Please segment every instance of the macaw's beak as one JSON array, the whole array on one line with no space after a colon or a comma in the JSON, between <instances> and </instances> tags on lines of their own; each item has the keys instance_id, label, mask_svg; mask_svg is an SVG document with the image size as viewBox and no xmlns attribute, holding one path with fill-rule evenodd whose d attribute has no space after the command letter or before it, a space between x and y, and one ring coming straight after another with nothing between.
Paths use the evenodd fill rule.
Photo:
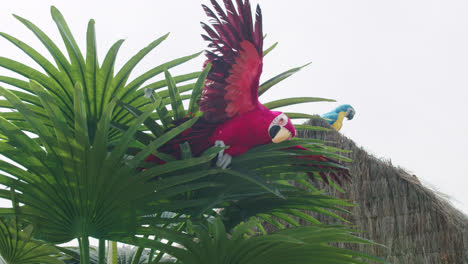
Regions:
<instances>
[{"instance_id":1,"label":"macaw's beak","mask_svg":"<svg viewBox=\"0 0 468 264\"><path fill-rule=\"evenodd\" d=\"M290 138L291 138L291 132L287 129L286 128L275 125L270 128L269 133L273 143L279 143Z\"/></svg>"},{"instance_id":2,"label":"macaw's beak","mask_svg":"<svg viewBox=\"0 0 468 264\"><path fill-rule=\"evenodd\" d=\"M347 111L347 115L346 116L348 120L352 120L355 114L355 110L351 108Z\"/></svg>"}]
</instances>

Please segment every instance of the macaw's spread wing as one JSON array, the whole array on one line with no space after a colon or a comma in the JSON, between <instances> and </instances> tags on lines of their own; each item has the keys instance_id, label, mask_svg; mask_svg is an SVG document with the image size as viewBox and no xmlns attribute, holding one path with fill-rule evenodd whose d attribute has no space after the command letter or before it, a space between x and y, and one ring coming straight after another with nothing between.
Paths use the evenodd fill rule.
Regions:
<instances>
[{"instance_id":1,"label":"macaw's spread wing","mask_svg":"<svg viewBox=\"0 0 468 264\"><path fill-rule=\"evenodd\" d=\"M204 114L205 120L212 122L220 122L232 118L237 115L251 111L258 105L258 93L259 79L262 71L263 43L261 9L257 6L255 25L253 25L251 9L249 1L237 0L237 11L231 0L224 0L226 12L213 0L211 0L217 15L207 7L203 6L206 13L211 19L210 23L212 27L201 23L208 35L202 35L204 39L210 42L206 53L207 59L206 63L211 63L212 67L207 77L199 105Z\"/></svg>"},{"instance_id":2,"label":"macaw's spread wing","mask_svg":"<svg viewBox=\"0 0 468 264\"><path fill-rule=\"evenodd\" d=\"M250 42L244 41L240 44L242 50L236 59L236 63L234 64L229 72L230 74L226 80L227 84L225 91L224 99L228 102L225 111L228 117L231 118L238 114L250 111L255 107L258 101L258 92L259 80L262 68L261 60L255 48Z\"/></svg>"}]
</instances>

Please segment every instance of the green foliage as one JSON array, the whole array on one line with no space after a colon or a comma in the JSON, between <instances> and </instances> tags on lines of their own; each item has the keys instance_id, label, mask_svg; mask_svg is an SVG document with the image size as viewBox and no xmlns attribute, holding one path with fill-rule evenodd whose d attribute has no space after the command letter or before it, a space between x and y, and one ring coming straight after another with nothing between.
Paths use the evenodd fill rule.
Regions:
<instances>
[{"instance_id":1,"label":"green foliage","mask_svg":"<svg viewBox=\"0 0 468 264\"><path fill-rule=\"evenodd\" d=\"M74 120L73 101L74 87L78 84L83 88L83 99L88 123L87 127L90 140L94 139L98 123L107 107L115 97L137 109L150 106L150 102L143 97L145 87L158 90L169 86L166 82L157 81L142 87L145 82L169 69L188 61L198 56L200 52L170 61L157 66L128 82L128 78L135 67L144 57L167 38L168 34L157 39L136 54L116 73L114 66L118 51L124 40L117 41L106 54L103 63L99 65L97 54L94 21L90 20L87 31L86 52L81 52L63 16L56 8L52 6L51 13L64 42L69 60L67 60L66 56L46 34L31 22L18 16L14 16L36 35L52 56L54 62L49 61L42 55L29 45L6 33L0 33L0 35L15 45L31 58L44 70L45 74L19 62L6 58L0 57L0 67L8 69L21 75L27 79L34 80L48 91L58 109L62 110L67 125L73 128ZM50 121L43 115L44 109L37 95L37 91L31 88L28 83L20 79L0 75L0 81L14 87L12 91L21 101L31 104L30 108L47 126L51 126ZM119 106L116 106L111 117L112 123L128 126L133 120L130 114ZM6 119L11 121L23 130L33 132L33 127L20 115L9 112L0 113ZM198 77L199 72L174 76L172 88L177 83L191 80ZM110 134L113 139L122 135L122 131L113 127ZM4 100L0 100L0 107L14 108L10 103ZM168 98L166 89L162 99ZM192 88L194 83L187 86Z\"/></svg>"},{"instance_id":2,"label":"green foliage","mask_svg":"<svg viewBox=\"0 0 468 264\"><path fill-rule=\"evenodd\" d=\"M255 219L238 225L231 232L227 231L221 219L218 217L213 219L213 223L208 223L204 226L194 226L190 227L197 239L177 241L187 249L183 251L176 251L174 256L184 264L199 264L212 263L235 264L255 264L259 263L280 264L286 263L290 264L315 263L319 264L326 263L340 263L355 264L367 263L361 259L378 261L383 264L383 261L374 257L348 250L330 246L326 243L333 242L359 243L372 244L368 241L357 237L351 234L352 230L338 226L315 225L291 228L264 235L255 235L253 229L259 224Z\"/></svg>"},{"instance_id":3,"label":"green foliage","mask_svg":"<svg viewBox=\"0 0 468 264\"><path fill-rule=\"evenodd\" d=\"M278 42L275 42L275 43L264 51L263 52L263 56L265 56L273 50L278 44Z\"/></svg>"},{"instance_id":4,"label":"green foliage","mask_svg":"<svg viewBox=\"0 0 468 264\"><path fill-rule=\"evenodd\" d=\"M53 246L34 239L33 238L34 229L32 225L25 225L15 216L11 217L0 217L0 262L8 264L32 264L36 263L53 264L63 264L64 256L59 253L61 252Z\"/></svg>"},{"instance_id":5,"label":"green foliage","mask_svg":"<svg viewBox=\"0 0 468 264\"><path fill-rule=\"evenodd\" d=\"M335 100L326 99L322 98L306 97L299 97L297 98L290 98L282 99L270 102L264 104L266 108L273 109L288 106L301 103L312 102L332 102Z\"/></svg>"},{"instance_id":6,"label":"green foliage","mask_svg":"<svg viewBox=\"0 0 468 264\"><path fill-rule=\"evenodd\" d=\"M117 247L115 244L115 248L111 250L115 253L115 260L107 259L106 263L111 264L133 264L134 260L137 253L140 249L132 246L127 246ZM60 249L72 256L64 261L67 264L80 264L80 257L79 248L73 247L60 247ZM134 264L144 264L148 263L150 254L150 250L142 250L142 254ZM94 264L98 264L98 251L93 247L90 251L90 263ZM170 259L165 256L162 263L170 262Z\"/></svg>"},{"instance_id":7,"label":"green foliage","mask_svg":"<svg viewBox=\"0 0 468 264\"><path fill-rule=\"evenodd\" d=\"M275 85L287 78L289 77L303 68L311 64L309 63L302 66L288 70L280 74L279 74L260 85L258 91L259 97ZM276 46L275 44L273 48Z\"/></svg>"},{"instance_id":8,"label":"green foliage","mask_svg":"<svg viewBox=\"0 0 468 264\"><path fill-rule=\"evenodd\" d=\"M212 147L197 157L193 157L189 146L181 143L182 161L158 151L160 147L193 125L201 115L197 106L210 65L202 71L172 76L168 70L200 55L198 53L173 60L154 67L131 81L128 80L133 69L143 57L165 40L168 35L160 37L138 52L117 71L114 66L122 40L117 41L107 53L101 65L98 64L94 20L89 21L86 42L86 52L82 52L60 12L52 6L51 12L66 48L66 56L45 33L26 19L15 17L36 35L52 56L53 63L25 43L5 33L0 34L27 54L43 69L44 73L14 60L0 57L0 66L22 75L28 81L0 75L0 81L13 88L0 87L0 107L12 110L0 113L0 152L15 163L0 160L0 183L11 190L0 190L0 198L15 199L23 205L16 209L2 208L0 214L8 216L21 216L26 223L35 225L34 237L52 243L62 243L78 237L80 245L79 263L104 262L104 239L140 246L132 263L138 263L144 248L151 248L148 258L153 263L161 263L165 252L185 263L208 263L215 259L224 259L228 248L234 247L240 256L228 255L230 263L244 263L245 252L263 249L274 250L281 241L278 252L285 252L288 248L298 256L311 257L309 250L321 250L316 254L336 254L336 259L325 263L363 263L349 261L358 254L330 247L324 243L340 241L364 242L349 235L349 229L320 227L318 221L300 210L316 211L343 220L331 211L345 211L342 207L350 204L324 194L307 183L307 172L316 173L323 170L309 165L341 166L332 163L298 159L300 155L323 155L340 160L347 160L331 148L316 140L296 140L257 147L238 157L233 158L231 169L223 170L211 166L211 161L222 148ZM245 233L251 228L253 216L264 220L282 229L285 222L298 227L297 218L312 223L313 227L288 230L265 236L246 237ZM331 100L305 97L278 100L266 104L270 109L300 103ZM260 95L302 68L298 67L279 74L260 86ZM90 236L101 240L96 259L88 241ZM163 166L144 161L151 153L166 162ZM252 263L273 263L266 257L252 256ZM309 151L283 150L296 145L307 147ZM214 244L223 250L216 252L206 247ZM163 72L164 78L157 81L149 81ZM306 114L294 113L293 118L305 118ZM314 130L319 128L302 126L297 128ZM207 224L207 219L216 219L212 226ZM318 232L331 235L318 238ZM191 227L199 242L195 243ZM174 246L174 242L187 248ZM70 254L78 254L62 248Z\"/></svg>"},{"instance_id":9,"label":"green foliage","mask_svg":"<svg viewBox=\"0 0 468 264\"><path fill-rule=\"evenodd\" d=\"M52 129L46 127L34 113L12 93L0 86L0 92L24 117L38 137L33 139L10 122L0 116L0 131L9 139L0 143L3 155L23 166L25 170L1 160L3 170L15 176L18 180L2 175L2 185L19 190L18 201L24 204L18 212L39 227L37 236L52 243L63 243L75 238L92 236L98 238L111 238L117 236L125 236L135 228L137 216L153 213L148 201L167 200L182 183L187 191L200 187L201 183L194 186L187 185L191 180L207 177L198 173L181 173L177 176L180 181L167 178L156 181L151 181L156 175L151 173L152 169L144 171L138 169L141 161L154 150L193 124L197 119L190 120L155 140L132 159L125 159L125 153L130 144L137 129L153 110L148 110L135 120L122 136L118 145L108 152L107 146L111 117L116 102L109 104L103 112L103 117L97 126L94 142L90 142L87 126L88 122L86 114L83 92L77 84L74 96L74 105L75 126L73 130L68 127L62 113L57 107L49 93L34 81L30 84L38 95L49 119L53 125ZM158 174L169 174L182 169L208 163L212 156L193 159L189 163L174 165L170 164L162 166ZM10 199L10 194L2 190L0 197ZM4 209L1 213L19 213L12 210Z\"/></svg>"}]
</instances>

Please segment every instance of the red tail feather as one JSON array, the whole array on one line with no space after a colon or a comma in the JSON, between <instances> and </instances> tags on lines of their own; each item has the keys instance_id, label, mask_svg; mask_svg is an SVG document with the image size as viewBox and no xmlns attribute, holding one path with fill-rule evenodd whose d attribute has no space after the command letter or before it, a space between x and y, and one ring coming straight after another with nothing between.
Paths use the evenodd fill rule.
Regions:
<instances>
[{"instance_id":1,"label":"red tail feather","mask_svg":"<svg viewBox=\"0 0 468 264\"><path fill-rule=\"evenodd\" d=\"M306 159L314 161L332 163L338 165L337 167L324 164L325 165L314 164L316 165L306 165L314 168L325 169L330 172L325 172L319 171L318 174L323 180L325 183L329 184L328 177L341 186L342 182L340 179L344 179L346 181L351 181L351 176L348 169L342 168L339 162L330 158L320 155L307 155L303 156L294 157L300 159ZM290 149L309 150L301 146L295 146L286 149ZM311 181L315 179L313 172L309 172L307 173Z\"/></svg>"},{"instance_id":2,"label":"red tail feather","mask_svg":"<svg viewBox=\"0 0 468 264\"><path fill-rule=\"evenodd\" d=\"M200 118L192 127L186 130L159 148L158 151L172 156L177 159L181 159L181 151L179 145L185 142L189 143L191 150L193 156L200 156L204 151L210 147L209 139L216 129L217 124L212 124L207 122ZM161 164L166 163L153 155L151 155L144 161L151 162ZM188 118L176 121L174 124L176 126L188 120Z\"/></svg>"}]
</instances>

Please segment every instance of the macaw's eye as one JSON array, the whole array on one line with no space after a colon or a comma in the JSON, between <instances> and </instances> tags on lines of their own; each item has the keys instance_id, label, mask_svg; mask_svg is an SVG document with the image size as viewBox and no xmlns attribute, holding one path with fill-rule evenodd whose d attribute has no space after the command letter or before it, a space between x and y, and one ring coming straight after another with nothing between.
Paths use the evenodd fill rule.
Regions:
<instances>
[{"instance_id":1,"label":"macaw's eye","mask_svg":"<svg viewBox=\"0 0 468 264\"><path fill-rule=\"evenodd\" d=\"M277 135L281 128L281 127L277 125L274 125L270 127L269 130L269 134L272 139Z\"/></svg>"},{"instance_id":2,"label":"macaw's eye","mask_svg":"<svg viewBox=\"0 0 468 264\"><path fill-rule=\"evenodd\" d=\"M351 109L348 109L347 114L347 116L345 116L349 119L347 120L352 120L355 114L355 110L353 108L349 108Z\"/></svg>"},{"instance_id":3,"label":"macaw's eye","mask_svg":"<svg viewBox=\"0 0 468 264\"><path fill-rule=\"evenodd\" d=\"M283 113L279 115L273 120L272 125L285 126L288 122L288 117Z\"/></svg>"}]
</instances>

